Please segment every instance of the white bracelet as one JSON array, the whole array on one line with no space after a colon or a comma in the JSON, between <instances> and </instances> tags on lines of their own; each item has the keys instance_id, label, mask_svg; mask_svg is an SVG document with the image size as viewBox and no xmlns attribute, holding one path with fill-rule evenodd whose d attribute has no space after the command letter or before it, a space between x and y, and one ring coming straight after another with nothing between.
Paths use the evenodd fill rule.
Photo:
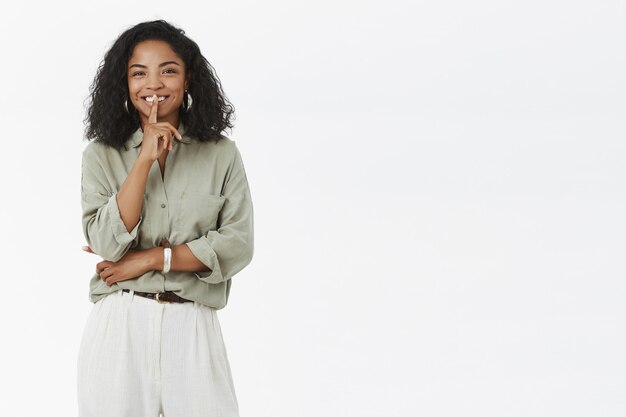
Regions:
<instances>
[{"instance_id":1,"label":"white bracelet","mask_svg":"<svg viewBox=\"0 0 626 417\"><path fill-rule=\"evenodd\" d=\"M162 271L160 272L164 273L168 273L170 271L171 265L171 259L172 257L171 252L171 248L164 248L164 267Z\"/></svg>"}]
</instances>

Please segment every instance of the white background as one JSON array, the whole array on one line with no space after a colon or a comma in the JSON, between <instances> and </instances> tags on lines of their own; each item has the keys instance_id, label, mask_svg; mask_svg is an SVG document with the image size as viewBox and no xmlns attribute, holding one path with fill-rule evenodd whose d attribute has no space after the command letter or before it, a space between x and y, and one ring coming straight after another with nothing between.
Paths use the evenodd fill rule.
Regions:
<instances>
[{"instance_id":1,"label":"white background","mask_svg":"<svg viewBox=\"0 0 626 417\"><path fill-rule=\"evenodd\" d=\"M217 71L238 118L230 135L242 152L255 206L255 260L235 278L228 306L219 313L243 417L560 416L626 416L625 164L625 2L616 1L315 1L232 1L106 2L97 5L57 2L3 6L1 33L2 51L2 204L0 412L3 416L76 416L76 363L81 334L89 311L88 282L99 258L81 251L80 170L83 136L84 102L97 67L107 49L122 31L141 21L163 18L185 29Z\"/></svg>"}]
</instances>

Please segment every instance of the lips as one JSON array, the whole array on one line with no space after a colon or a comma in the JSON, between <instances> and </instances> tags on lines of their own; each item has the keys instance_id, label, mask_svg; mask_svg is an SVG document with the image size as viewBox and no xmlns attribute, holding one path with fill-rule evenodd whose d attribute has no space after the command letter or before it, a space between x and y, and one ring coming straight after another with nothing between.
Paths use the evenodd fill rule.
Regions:
<instances>
[{"instance_id":1,"label":"lips","mask_svg":"<svg viewBox=\"0 0 626 417\"><path fill-rule=\"evenodd\" d=\"M151 94L150 96L146 96L142 97L142 100L151 106L153 103L153 97ZM169 95L165 95L167 96L158 96L158 100L159 104L163 103L165 101L169 98Z\"/></svg>"}]
</instances>

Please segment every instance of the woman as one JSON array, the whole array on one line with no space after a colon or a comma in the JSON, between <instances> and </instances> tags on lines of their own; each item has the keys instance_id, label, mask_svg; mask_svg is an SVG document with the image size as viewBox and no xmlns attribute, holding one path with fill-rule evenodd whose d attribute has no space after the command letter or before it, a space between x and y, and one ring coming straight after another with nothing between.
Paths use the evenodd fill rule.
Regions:
<instances>
[{"instance_id":1,"label":"woman","mask_svg":"<svg viewBox=\"0 0 626 417\"><path fill-rule=\"evenodd\" d=\"M83 232L89 245L82 248L101 257L89 287L89 300L94 303L83 334L78 361L78 400L80 417L153 417L238 416L238 406L217 312L227 305L233 276L250 263L253 255L253 205L242 158L234 141L220 133L231 125L232 108L222 92L220 82L197 45L179 29L161 20L139 24L123 32L106 54L91 88L91 101L86 118L88 139L92 139L83 152L81 190Z\"/></svg>"}]
</instances>

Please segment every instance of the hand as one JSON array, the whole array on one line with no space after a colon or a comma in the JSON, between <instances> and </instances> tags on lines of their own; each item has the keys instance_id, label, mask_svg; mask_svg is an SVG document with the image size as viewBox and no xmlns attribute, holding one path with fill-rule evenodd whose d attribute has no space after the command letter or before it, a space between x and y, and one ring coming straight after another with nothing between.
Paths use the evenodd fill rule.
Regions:
<instances>
[{"instance_id":1,"label":"hand","mask_svg":"<svg viewBox=\"0 0 626 417\"><path fill-rule=\"evenodd\" d=\"M114 283L120 281L136 278L151 270L149 260L147 256L148 252L143 250L129 250L118 262L104 261L97 263L96 268L96 272L105 283L110 286Z\"/></svg>"},{"instance_id":2,"label":"hand","mask_svg":"<svg viewBox=\"0 0 626 417\"><path fill-rule=\"evenodd\" d=\"M167 122L157 122L158 104L158 97L155 93L147 123L143 129L143 139L139 158L146 158L151 162L156 161L165 149L171 150L173 146L172 142L173 136L179 140L183 138L174 126Z\"/></svg>"}]
</instances>

